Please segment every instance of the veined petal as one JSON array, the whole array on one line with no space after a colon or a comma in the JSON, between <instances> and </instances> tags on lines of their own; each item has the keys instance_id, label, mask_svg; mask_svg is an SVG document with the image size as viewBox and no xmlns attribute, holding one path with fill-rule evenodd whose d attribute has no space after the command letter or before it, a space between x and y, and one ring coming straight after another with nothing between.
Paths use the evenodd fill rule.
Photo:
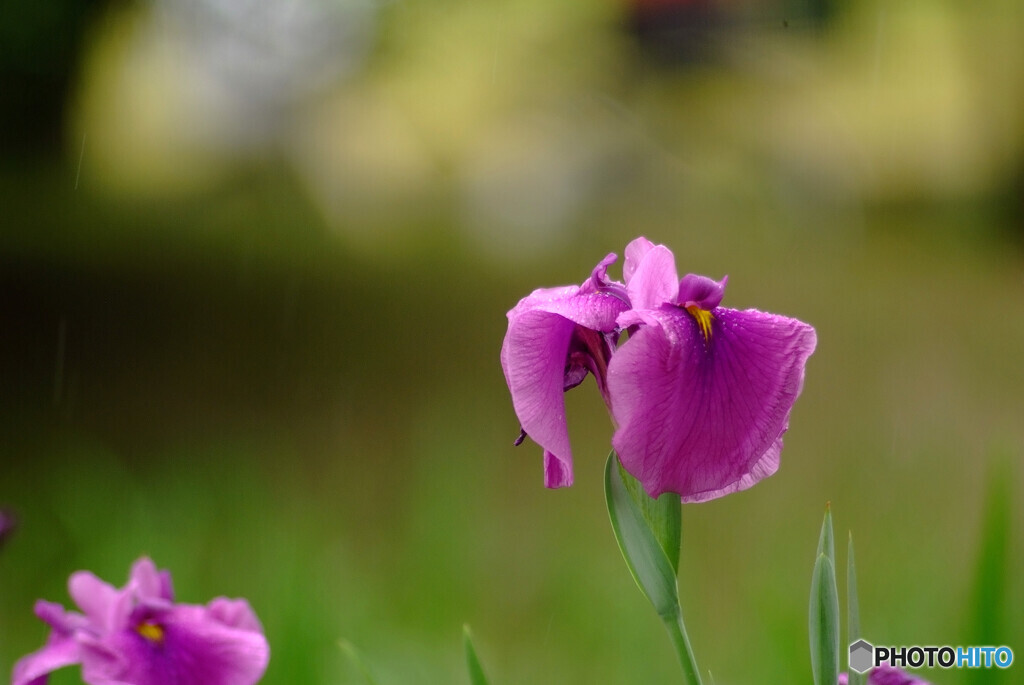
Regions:
<instances>
[{"instance_id":1,"label":"veined petal","mask_svg":"<svg viewBox=\"0 0 1024 685\"><path fill-rule=\"evenodd\" d=\"M712 311L710 338L705 339L695 319L686 311L672 305L643 313L646 326L641 326L612 358L607 376L613 415L619 427L612 441L626 469L640 480L652 498L668 491L680 494L684 501L701 501L746 488L775 471L790 411L802 387L805 363L817 344L813 327L794 319L753 310L739 311L719 307Z\"/></svg>"},{"instance_id":2,"label":"veined petal","mask_svg":"<svg viewBox=\"0 0 1024 685\"><path fill-rule=\"evenodd\" d=\"M717 489L697 493L682 498L684 502L691 503L704 502L737 492L748 489L761 480L774 474L780 466L780 457L783 445L781 435L752 467L737 480Z\"/></svg>"},{"instance_id":3,"label":"veined petal","mask_svg":"<svg viewBox=\"0 0 1024 685\"><path fill-rule=\"evenodd\" d=\"M571 486L574 479L572 465L571 454L567 455L566 459L560 458L548 450L544 450L544 485L548 488L558 488Z\"/></svg>"},{"instance_id":4,"label":"veined petal","mask_svg":"<svg viewBox=\"0 0 1024 685\"><path fill-rule=\"evenodd\" d=\"M565 417L564 393L567 378L566 373L574 333L578 327L599 333L614 331L616 316L629 306L613 294L601 292L581 292L580 287L537 290L508 313L509 325L501 350L501 362L517 416L524 431L545 450L545 482L548 487L562 487L572 483L572 457ZM570 384L581 380L577 367L570 372Z\"/></svg>"},{"instance_id":5,"label":"veined petal","mask_svg":"<svg viewBox=\"0 0 1024 685\"><path fill-rule=\"evenodd\" d=\"M553 460L560 462L560 471L568 472L568 483L572 480L572 458L565 416L564 395L565 370L570 343L575 324L561 315L543 311L533 311L519 316L510 324L501 352L502 364L516 414L524 431L545 450L545 484L548 484L549 463Z\"/></svg>"},{"instance_id":6,"label":"veined petal","mask_svg":"<svg viewBox=\"0 0 1024 685\"><path fill-rule=\"evenodd\" d=\"M47 675L57 669L78 663L80 661L78 645L72 637L58 634L54 632L44 647L33 653L21 658L15 665L13 671L11 685L45 685Z\"/></svg>"},{"instance_id":7,"label":"veined petal","mask_svg":"<svg viewBox=\"0 0 1024 685\"><path fill-rule=\"evenodd\" d=\"M520 301L507 315L511 326L519 317L532 312L542 311L559 315L585 328L605 332L615 330L615 320L619 313L628 308L628 303L609 293L584 291L578 286L564 286L566 287L538 289Z\"/></svg>"}]
</instances>

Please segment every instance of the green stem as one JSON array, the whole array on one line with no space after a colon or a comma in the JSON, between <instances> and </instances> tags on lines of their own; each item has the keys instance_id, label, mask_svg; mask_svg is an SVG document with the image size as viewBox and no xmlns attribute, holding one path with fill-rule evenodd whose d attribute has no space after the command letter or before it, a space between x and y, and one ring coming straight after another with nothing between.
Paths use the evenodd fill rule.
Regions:
<instances>
[{"instance_id":1,"label":"green stem","mask_svg":"<svg viewBox=\"0 0 1024 685\"><path fill-rule=\"evenodd\" d=\"M683 620L681 608L676 611L675 616L664 616L663 620L671 638L682 667L685 685L701 685L701 681L691 646L688 638Z\"/></svg>"}]
</instances>

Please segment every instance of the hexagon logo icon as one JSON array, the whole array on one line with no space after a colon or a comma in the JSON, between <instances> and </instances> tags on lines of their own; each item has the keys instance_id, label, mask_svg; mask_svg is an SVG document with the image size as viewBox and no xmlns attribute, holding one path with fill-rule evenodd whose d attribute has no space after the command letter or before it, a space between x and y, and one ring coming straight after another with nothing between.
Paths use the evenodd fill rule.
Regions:
<instances>
[{"instance_id":1,"label":"hexagon logo icon","mask_svg":"<svg viewBox=\"0 0 1024 685\"><path fill-rule=\"evenodd\" d=\"M873 665L873 645L862 639L861 639L849 645L849 665L850 669L858 673L862 674L868 671Z\"/></svg>"}]
</instances>

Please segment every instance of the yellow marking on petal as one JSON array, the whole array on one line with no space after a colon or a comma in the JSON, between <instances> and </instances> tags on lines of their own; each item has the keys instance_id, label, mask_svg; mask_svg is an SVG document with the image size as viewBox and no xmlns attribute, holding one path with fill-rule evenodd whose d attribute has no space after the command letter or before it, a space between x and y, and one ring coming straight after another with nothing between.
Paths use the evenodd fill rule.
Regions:
<instances>
[{"instance_id":1,"label":"yellow marking on petal","mask_svg":"<svg viewBox=\"0 0 1024 685\"><path fill-rule=\"evenodd\" d=\"M137 627L136 631L145 638L152 642L159 643L163 641L164 635L164 629L158 624L150 622L144 622Z\"/></svg>"},{"instance_id":2,"label":"yellow marking on petal","mask_svg":"<svg viewBox=\"0 0 1024 685\"><path fill-rule=\"evenodd\" d=\"M702 309L696 305L690 305L685 308L695 319L706 341L710 341L712 333L711 321L714 318L710 311Z\"/></svg>"}]
</instances>

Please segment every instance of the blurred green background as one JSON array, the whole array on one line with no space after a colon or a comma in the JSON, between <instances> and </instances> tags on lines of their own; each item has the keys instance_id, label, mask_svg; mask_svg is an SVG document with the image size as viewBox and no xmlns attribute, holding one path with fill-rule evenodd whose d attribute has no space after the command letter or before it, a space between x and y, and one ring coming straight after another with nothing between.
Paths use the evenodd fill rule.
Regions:
<instances>
[{"instance_id":1,"label":"blurred green background","mask_svg":"<svg viewBox=\"0 0 1024 685\"><path fill-rule=\"evenodd\" d=\"M498 361L506 311L533 288L581 282L600 258L641 234L674 249L680 271L731 277L725 305L784 313L814 324L819 337L777 474L751 491L683 509L682 601L698 662L719 683L810 683L806 612L811 571L824 503L831 500L839 539L856 536L863 633L877 644L1007 644L1024 655L1024 515L1024 199L1024 8L1014 0L973 3L588 1L346 0L267 3L221 0L89 3L9 1L0 12L0 506L16 510L21 526L0 550L0 673L43 642L47 630L30 612L37 597L67 603L66 578L83 567L118 585L142 553L173 572L179 600L198 603L220 594L250 599L273 648L265 683L362 683L337 641L354 642L381 684L464 683L460 627L468 621L493 683L678 683L678 665L660 623L633 584L613 540L603 502L602 469L612 428L591 382L566 395L577 466L575 487L547 492L537 445L511 446L518 430ZM1008 672L933 672L937 684L1019 682L1022 665ZM994 490L1008 502L1002 526L981 534ZM52 682L77 682L72 669Z\"/></svg>"}]
</instances>

